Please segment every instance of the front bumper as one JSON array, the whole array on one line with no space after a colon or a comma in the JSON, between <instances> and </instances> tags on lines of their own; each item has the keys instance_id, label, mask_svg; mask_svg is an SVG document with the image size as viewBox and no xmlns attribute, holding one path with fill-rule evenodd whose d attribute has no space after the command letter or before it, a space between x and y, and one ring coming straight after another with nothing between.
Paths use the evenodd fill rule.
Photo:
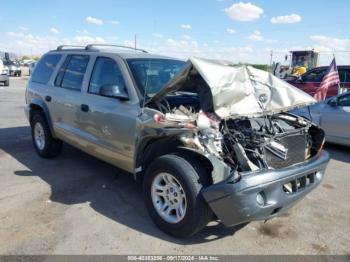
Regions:
<instances>
[{"instance_id":1,"label":"front bumper","mask_svg":"<svg viewBox=\"0 0 350 262\"><path fill-rule=\"evenodd\" d=\"M215 214L222 222L225 226L231 226L257 220L266 220L283 213L295 204L318 185L323 179L326 167L329 161L329 154L324 150L320 155L302 163L297 164L282 169L268 170L257 172L251 172L241 173L241 178L238 182L234 182L229 178L217 184L212 185L202 190L203 196ZM285 192L286 186L291 191Z\"/></svg>"}]
</instances>

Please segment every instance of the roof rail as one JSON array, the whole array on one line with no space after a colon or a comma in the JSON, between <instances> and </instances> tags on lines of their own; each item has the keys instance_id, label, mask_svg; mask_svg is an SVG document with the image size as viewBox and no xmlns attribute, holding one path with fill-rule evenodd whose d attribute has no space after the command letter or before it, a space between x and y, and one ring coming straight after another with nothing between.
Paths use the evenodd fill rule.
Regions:
<instances>
[{"instance_id":1,"label":"roof rail","mask_svg":"<svg viewBox=\"0 0 350 262\"><path fill-rule=\"evenodd\" d=\"M57 47L57 51L60 51L65 49L66 48L83 48L81 49L85 48L84 46L74 45L61 45Z\"/></svg>"},{"instance_id":2,"label":"roof rail","mask_svg":"<svg viewBox=\"0 0 350 262\"><path fill-rule=\"evenodd\" d=\"M108 47L123 48L127 49L141 52L145 53L149 53L145 50L136 48L120 45L104 44L90 44L85 47L86 50L90 50L94 47L96 46L97 47L99 46L104 47Z\"/></svg>"}]
</instances>

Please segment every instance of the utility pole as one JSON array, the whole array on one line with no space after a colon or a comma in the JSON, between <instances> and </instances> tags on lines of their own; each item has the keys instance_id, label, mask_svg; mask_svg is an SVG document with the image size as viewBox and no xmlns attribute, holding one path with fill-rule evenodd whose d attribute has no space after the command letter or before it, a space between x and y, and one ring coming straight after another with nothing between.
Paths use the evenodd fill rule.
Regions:
<instances>
[{"instance_id":1,"label":"utility pole","mask_svg":"<svg viewBox=\"0 0 350 262\"><path fill-rule=\"evenodd\" d=\"M271 50L270 55L270 67L271 73L273 71L272 67L273 55L273 50Z\"/></svg>"}]
</instances>

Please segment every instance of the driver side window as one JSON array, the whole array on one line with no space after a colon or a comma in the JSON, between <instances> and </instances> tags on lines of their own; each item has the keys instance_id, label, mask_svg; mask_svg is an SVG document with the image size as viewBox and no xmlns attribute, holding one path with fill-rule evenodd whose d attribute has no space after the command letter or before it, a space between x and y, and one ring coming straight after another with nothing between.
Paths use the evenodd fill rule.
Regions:
<instances>
[{"instance_id":1,"label":"driver side window","mask_svg":"<svg viewBox=\"0 0 350 262\"><path fill-rule=\"evenodd\" d=\"M125 90L125 83L122 74L116 61L110 58L106 57L98 57L96 60L91 78L89 86L88 92L94 94L100 94L100 90L102 86L107 85L118 86L120 90Z\"/></svg>"}]
</instances>

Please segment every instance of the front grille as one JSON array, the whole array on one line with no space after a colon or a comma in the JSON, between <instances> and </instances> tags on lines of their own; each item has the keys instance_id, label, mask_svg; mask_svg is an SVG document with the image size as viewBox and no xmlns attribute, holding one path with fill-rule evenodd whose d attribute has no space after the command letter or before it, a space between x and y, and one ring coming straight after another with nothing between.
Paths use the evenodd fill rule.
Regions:
<instances>
[{"instance_id":1,"label":"front grille","mask_svg":"<svg viewBox=\"0 0 350 262\"><path fill-rule=\"evenodd\" d=\"M283 189L286 194L292 194L302 190L315 182L315 173L312 173L305 176L300 177L289 182L283 185Z\"/></svg>"},{"instance_id":2,"label":"front grille","mask_svg":"<svg viewBox=\"0 0 350 262\"><path fill-rule=\"evenodd\" d=\"M285 136L275 140L282 145L289 150L288 151L285 159L283 159L275 154L274 154L269 150L265 147L264 150L265 159L268 166L276 169L286 167L298 163L305 161L306 144L306 134L301 134L296 134Z\"/></svg>"}]
</instances>

